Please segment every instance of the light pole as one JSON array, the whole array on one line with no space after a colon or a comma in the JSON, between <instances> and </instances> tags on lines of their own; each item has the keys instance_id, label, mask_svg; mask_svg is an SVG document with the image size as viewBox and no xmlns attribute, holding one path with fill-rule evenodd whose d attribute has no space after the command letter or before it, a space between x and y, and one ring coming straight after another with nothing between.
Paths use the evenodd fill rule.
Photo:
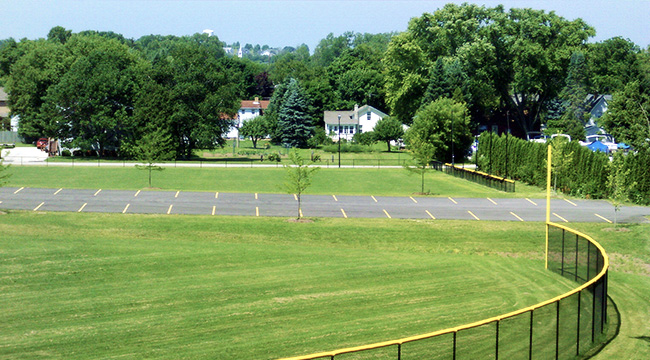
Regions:
<instances>
[{"instance_id":1,"label":"light pole","mask_svg":"<svg viewBox=\"0 0 650 360\"><path fill-rule=\"evenodd\" d=\"M341 116L339 113L338 118L338 125L337 129L338 133L338 168L342 167L341 166L341 127L340 122Z\"/></svg>"},{"instance_id":2,"label":"light pole","mask_svg":"<svg viewBox=\"0 0 650 360\"><path fill-rule=\"evenodd\" d=\"M452 115L451 122L451 147L452 163L452 167L455 166L454 145L454 131L453 127L454 123L454 119Z\"/></svg>"},{"instance_id":3,"label":"light pole","mask_svg":"<svg viewBox=\"0 0 650 360\"><path fill-rule=\"evenodd\" d=\"M507 124L506 143L505 149L506 155L506 161L505 174L505 178L508 178L508 143L510 130L509 119L509 111L507 111Z\"/></svg>"}]
</instances>

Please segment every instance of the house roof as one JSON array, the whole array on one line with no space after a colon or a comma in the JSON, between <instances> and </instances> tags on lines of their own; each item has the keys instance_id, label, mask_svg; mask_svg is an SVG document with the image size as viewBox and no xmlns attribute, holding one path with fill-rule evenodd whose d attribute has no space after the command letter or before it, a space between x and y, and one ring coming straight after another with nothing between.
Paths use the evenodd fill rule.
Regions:
<instances>
[{"instance_id":1,"label":"house roof","mask_svg":"<svg viewBox=\"0 0 650 360\"><path fill-rule=\"evenodd\" d=\"M324 120L325 124L338 124L338 115L341 115L341 124L347 124L345 125L354 124L359 124L360 117L368 112L376 113L379 117L384 118L388 116L388 115L381 111L369 105L365 105L361 107L354 110L324 111Z\"/></svg>"},{"instance_id":2,"label":"house roof","mask_svg":"<svg viewBox=\"0 0 650 360\"><path fill-rule=\"evenodd\" d=\"M3 87L0 87L0 101L4 101L4 102L8 101L8 94L5 92Z\"/></svg>"},{"instance_id":3,"label":"house roof","mask_svg":"<svg viewBox=\"0 0 650 360\"><path fill-rule=\"evenodd\" d=\"M269 100L259 100L255 99L257 100L242 100L241 102L240 109L267 109L270 102Z\"/></svg>"},{"instance_id":4,"label":"house roof","mask_svg":"<svg viewBox=\"0 0 650 360\"><path fill-rule=\"evenodd\" d=\"M344 110L337 111L324 111L324 120L326 124L338 124L338 115L341 115L341 124L347 124L345 125L354 124L358 124L358 120L354 119L354 111Z\"/></svg>"}]
</instances>

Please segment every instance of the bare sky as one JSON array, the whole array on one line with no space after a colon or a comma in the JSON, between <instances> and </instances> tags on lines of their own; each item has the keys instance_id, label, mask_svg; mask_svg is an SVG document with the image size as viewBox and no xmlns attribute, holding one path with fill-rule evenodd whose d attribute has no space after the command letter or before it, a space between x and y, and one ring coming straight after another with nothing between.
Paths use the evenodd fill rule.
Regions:
<instances>
[{"instance_id":1,"label":"bare sky","mask_svg":"<svg viewBox=\"0 0 650 360\"><path fill-rule=\"evenodd\" d=\"M190 35L211 28L219 39L228 43L236 42L266 45L274 47L295 46L306 43L312 52L319 41L330 33L339 35L346 31L376 33L406 30L410 18L419 16L425 12L432 12L450 2L470 2L492 7L502 3L506 8L514 7L542 9L551 11L570 20L581 18L596 29L598 35L590 41L600 41L616 36L630 39L642 48L650 46L650 0L527 0L481 1L404 1L396 0L336 1L314 0L273 1L245 0L235 1L189 0L183 1L163 0L0 0L0 39L12 37L16 39L45 37L51 28L58 25L76 32L87 30L113 31L129 38L137 38L150 34L175 35Z\"/></svg>"}]
</instances>

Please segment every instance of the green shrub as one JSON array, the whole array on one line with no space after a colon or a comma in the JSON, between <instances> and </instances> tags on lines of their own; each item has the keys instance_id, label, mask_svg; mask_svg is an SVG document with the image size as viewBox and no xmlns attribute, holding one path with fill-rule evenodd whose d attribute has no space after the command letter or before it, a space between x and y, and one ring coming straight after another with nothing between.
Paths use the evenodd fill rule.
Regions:
<instances>
[{"instance_id":1,"label":"green shrub","mask_svg":"<svg viewBox=\"0 0 650 360\"><path fill-rule=\"evenodd\" d=\"M272 153L268 155L267 159L272 162L281 162L281 158L279 154L275 153Z\"/></svg>"},{"instance_id":2,"label":"green shrub","mask_svg":"<svg viewBox=\"0 0 650 360\"><path fill-rule=\"evenodd\" d=\"M64 157L70 157L71 155L71 154L70 150L66 149L64 149L63 151L62 149L61 156Z\"/></svg>"}]
</instances>

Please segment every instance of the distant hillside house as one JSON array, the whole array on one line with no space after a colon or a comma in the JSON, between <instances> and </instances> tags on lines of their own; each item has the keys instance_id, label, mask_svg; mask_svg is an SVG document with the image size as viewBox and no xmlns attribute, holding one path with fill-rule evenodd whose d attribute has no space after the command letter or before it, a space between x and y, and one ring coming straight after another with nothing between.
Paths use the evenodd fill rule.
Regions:
<instances>
[{"instance_id":1,"label":"distant hillside house","mask_svg":"<svg viewBox=\"0 0 650 360\"><path fill-rule=\"evenodd\" d=\"M260 100L257 97L253 100L242 100L237 116L235 126L231 128L227 136L229 138L235 138L239 137L239 129L243 124L245 122L263 114L268 107L270 101L266 100Z\"/></svg>"},{"instance_id":2,"label":"distant hillside house","mask_svg":"<svg viewBox=\"0 0 650 360\"><path fill-rule=\"evenodd\" d=\"M377 109L371 106L367 105L360 107L356 104L354 110L350 111L346 110L336 111L324 111L325 132L335 141L338 141L340 133L340 138L348 140L352 140L354 134L373 131L375 126L378 121L388 116L388 115ZM340 129L339 126L339 114L340 116Z\"/></svg>"}]
</instances>

